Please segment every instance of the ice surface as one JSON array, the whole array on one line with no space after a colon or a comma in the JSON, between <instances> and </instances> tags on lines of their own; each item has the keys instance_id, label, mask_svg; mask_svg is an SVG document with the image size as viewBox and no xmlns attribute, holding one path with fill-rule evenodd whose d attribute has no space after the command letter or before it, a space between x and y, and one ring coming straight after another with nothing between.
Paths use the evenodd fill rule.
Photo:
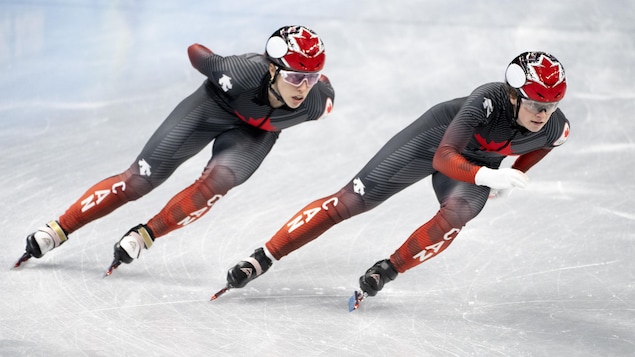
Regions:
<instances>
[{"instance_id":1,"label":"ice surface","mask_svg":"<svg viewBox=\"0 0 635 357\"><path fill-rule=\"evenodd\" d=\"M0 2L0 220L3 230L0 277L0 356L631 356L635 355L635 221L633 170L635 151L635 2L622 1L405 1L157 1L5 0ZM374 210L336 226L314 242L276 263L264 277L211 303L209 297L224 285L226 270L263 243L296 211L313 199L335 192L394 134L436 102L465 95L481 83L501 80L507 62L524 50L552 51L565 65L570 89L560 106L572 122L571 140L530 171L531 185L501 202L492 201L442 255L401 275L353 313L347 312L347 300L366 268L389 255L438 208L429 180L418 183ZM76 232L63 247L16 270L10 269L23 252L25 235L59 215L94 182L125 169L170 110L204 80L189 64L185 48L198 41L221 54L260 52L269 33L285 24L306 24L322 35L329 58L325 70L337 92L334 111L328 119L287 129L259 171L246 183L232 191L200 221L160 239L133 264L120 267L108 279L101 278L112 258L112 246L127 229L154 216L172 195L193 182L208 159L209 148L182 166L170 180L147 196Z\"/></svg>"}]
</instances>

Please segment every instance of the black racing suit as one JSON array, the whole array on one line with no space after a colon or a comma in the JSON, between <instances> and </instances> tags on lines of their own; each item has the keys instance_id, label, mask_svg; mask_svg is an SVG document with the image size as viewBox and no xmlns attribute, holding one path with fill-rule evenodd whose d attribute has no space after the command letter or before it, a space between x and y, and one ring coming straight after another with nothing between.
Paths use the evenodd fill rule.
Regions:
<instances>
[{"instance_id":1,"label":"black racing suit","mask_svg":"<svg viewBox=\"0 0 635 357\"><path fill-rule=\"evenodd\" d=\"M281 130L306 121L315 120L330 112L333 104L334 91L325 75L311 89L303 103L294 110L285 105L279 108L270 107L268 96L270 76L268 69L269 62L263 55L255 54L222 57L213 53L201 45L194 44L188 50L192 65L208 78L203 85L179 104L169 115L150 138L131 166L122 173L100 181L79 198L59 219L60 225L69 234L86 224L111 212L127 202L140 198L162 183L184 162L199 152L214 139L212 155L201 176L190 186L172 198L168 203L147 225L156 238L202 217L215 202L232 188L246 181L260 165L276 141Z\"/></svg>"},{"instance_id":2,"label":"black racing suit","mask_svg":"<svg viewBox=\"0 0 635 357\"><path fill-rule=\"evenodd\" d=\"M476 216L483 208L490 192L490 187L475 185L474 176L481 166L498 168L505 156L518 155L513 167L525 172L541 159L553 148L565 142L569 133L569 123L560 109L556 110L541 130L537 132L531 132L516 123L516 107L510 102L509 93L504 83L488 83L474 90L470 96L451 100L434 106L387 142L353 178L338 192L315 201L306 206L290 219L265 245L275 258L279 259L314 239L334 225L348 218L374 208L398 192L430 175L441 208L434 217L416 230L390 258L396 269L402 272L430 258L444 250L467 222Z\"/></svg>"}]
</instances>

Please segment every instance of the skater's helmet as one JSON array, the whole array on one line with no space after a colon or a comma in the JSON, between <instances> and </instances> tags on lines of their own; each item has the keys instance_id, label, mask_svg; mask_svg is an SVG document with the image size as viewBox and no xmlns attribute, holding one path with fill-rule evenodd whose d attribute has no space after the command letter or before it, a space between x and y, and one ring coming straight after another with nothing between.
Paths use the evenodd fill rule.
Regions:
<instances>
[{"instance_id":1,"label":"skater's helmet","mask_svg":"<svg viewBox=\"0 0 635 357\"><path fill-rule=\"evenodd\" d=\"M545 52L536 51L534 52L525 52L514 58L507 68L505 75L507 84L516 89L521 97L535 101L542 102L557 102L563 99L567 88L565 72L561 63L552 55Z\"/></svg>"},{"instance_id":2,"label":"skater's helmet","mask_svg":"<svg viewBox=\"0 0 635 357\"><path fill-rule=\"evenodd\" d=\"M324 45L320 37L312 30L303 26L286 26L277 30L271 35L266 44L265 52L268 59L276 65L285 70L304 72L318 72L322 70L325 62L325 52Z\"/></svg>"}]
</instances>

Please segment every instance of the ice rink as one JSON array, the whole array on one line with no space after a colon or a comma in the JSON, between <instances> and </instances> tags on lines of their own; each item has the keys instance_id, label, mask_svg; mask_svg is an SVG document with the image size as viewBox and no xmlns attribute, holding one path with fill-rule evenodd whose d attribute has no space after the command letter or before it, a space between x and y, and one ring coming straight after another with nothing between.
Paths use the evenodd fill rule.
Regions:
<instances>
[{"instance_id":1,"label":"ice rink","mask_svg":"<svg viewBox=\"0 0 635 357\"><path fill-rule=\"evenodd\" d=\"M578 0L515 2L502 0L236 1L177 1L0 0L0 222L3 228L0 268L0 356L603 356L635 356L635 118L635 1ZM403 274L351 314L346 305L360 275L377 260L386 258L439 208L429 179L417 183L372 211L345 221L302 249L275 263L263 277L210 303L210 296L225 284L226 270L261 245L298 210L314 199L330 194L344 185L389 138L437 102L467 95L479 84L501 80L511 58L526 50L550 51L564 63L570 87L560 106L571 122L571 139L530 171L531 185L503 200L491 201L443 254ZM328 58L325 70L336 91L335 109L328 118L286 129L268 158L249 181L229 192L202 220L159 239L132 264L119 267L109 278L101 278L112 259L112 245L131 227L152 218L171 197L196 179L210 156L209 146L182 167L164 184L146 196L75 232L64 246L17 269L10 269L24 251L26 235L58 216L95 182L128 168L154 130L172 109L205 80L191 65L186 50L191 43L201 43L222 55L264 51L264 42L275 29L288 24L304 24L316 30L324 39Z\"/></svg>"}]
</instances>

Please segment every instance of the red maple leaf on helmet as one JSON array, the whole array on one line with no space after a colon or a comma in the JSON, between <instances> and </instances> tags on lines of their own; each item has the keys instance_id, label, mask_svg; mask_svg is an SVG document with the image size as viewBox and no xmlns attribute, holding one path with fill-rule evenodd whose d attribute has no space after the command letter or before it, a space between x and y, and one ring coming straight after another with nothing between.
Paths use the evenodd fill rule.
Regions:
<instances>
[{"instance_id":1,"label":"red maple leaf on helmet","mask_svg":"<svg viewBox=\"0 0 635 357\"><path fill-rule=\"evenodd\" d=\"M540 83L551 87L557 84L561 80L560 75L560 67L558 63L554 63L547 56L542 56L542 59L539 64L531 64L531 68L532 67Z\"/></svg>"},{"instance_id":2,"label":"red maple leaf on helmet","mask_svg":"<svg viewBox=\"0 0 635 357\"><path fill-rule=\"evenodd\" d=\"M302 28L300 33L296 35L292 35L296 42L298 46L298 51L310 57L312 57L319 53L321 49L320 46L319 38L308 31L306 29Z\"/></svg>"}]
</instances>

